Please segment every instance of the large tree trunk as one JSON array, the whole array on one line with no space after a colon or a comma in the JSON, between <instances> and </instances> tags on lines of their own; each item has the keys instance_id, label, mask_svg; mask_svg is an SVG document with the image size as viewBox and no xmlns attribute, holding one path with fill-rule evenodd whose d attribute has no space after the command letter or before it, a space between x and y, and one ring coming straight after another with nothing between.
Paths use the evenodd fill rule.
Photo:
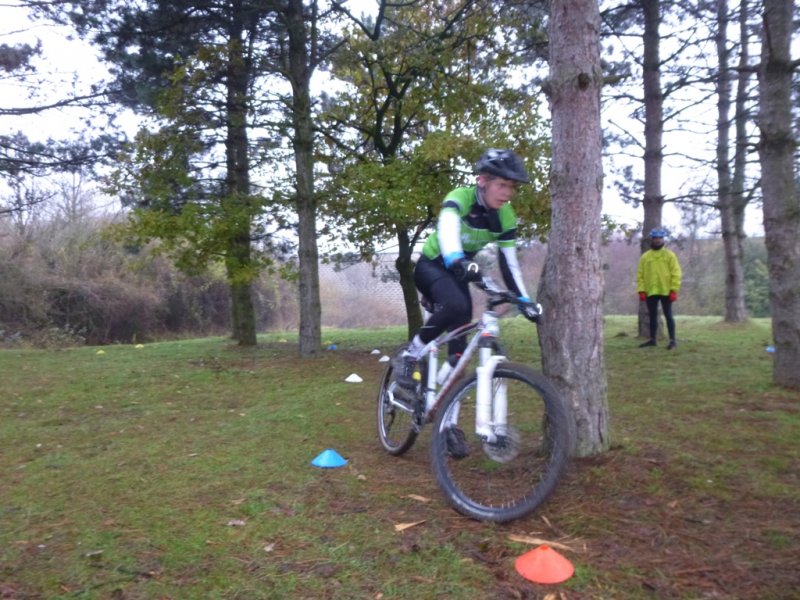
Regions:
<instances>
[{"instance_id":1,"label":"large tree trunk","mask_svg":"<svg viewBox=\"0 0 800 600\"><path fill-rule=\"evenodd\" d=\"M744 279L744 245L745 233L744 228L746 208L752 196L745 188L746 175L750 145L748 126L751 120L748 108L751 71L749 53L749 39L748 4L746 0L741 0L739 10L739 31L740 53L735 104L735 135L734 166L731 192L732 206L732 219L738 245L739 265L741 281L741 287L736 293L741 296L741 307L743 319L747 319L746 296L746 287ZM740 304L737 296L736 303L737 311Z\"/></svg>"},{"instance_id":2,"label":"large tree trunk","mask_svg":"<svg viewBox=\"0 0 800 600\"><path fill-rule=\"evenodd\" d=\"M599 12L596 0L552 0L550 20L550 76L548 84L553 126L551 191L552 205L552 225L538 298L544 309L544 318L539 329L544 374L551 379L566 401L576 421L577 439L575 453L579 456L588 456L607 450L610 446L603 331L603 278L601 264L601 194L603 179L601 153L600 92L602 76L599 60Z\"/></svg>"},{"instance_id":3,"label":"large tree trunk","mask_svg":"<svg viewBox=\"0 0 800 600\"><path fill-rule=\"evenodd\" d=\"M251 242L251 218L247 125L247 109L248 75L242 51L242 32L241 28L230 32L227 91L226 183L227 196L224 202L230 227L228 246L226 253L226 268L231 300L231 316L232 336L240 346L255 346L257 342L254 309L251 290L252 271Z\"/></svg>"},{"instance_id":4,"label":"large tree trunk","mask_svg":"<svg viewBox=\"0 0 800 600\"><path fill-rule=\"evenodd\" d=\"M644 21L643 44L643 83L645 118L644 132L645 140L644 162L643 231L641 246L642 253L649 249L649 232L653 229L661 226L664 200L661 177L663 162L663 96L660 73L660 0L641 0ZM649 337L649 315L644 302L639 304L639 337Z\"/></svg>"},{"instance_id":5,"label":"large tree trunk","mask_svg":"<svg viewBox=\"0 0 800 600\"><path fill-rule=\"evenodd\" d=\"M251 283L230 283L229 286L231 302L232 336L237 342L239 346L246 346L251 347L257 345L257 340L255 326L255 312L252 297Z\"/></svg>"},{"instance_id":6,"label":"large tree trunk","mask_svg":"<svg viewBox=\"0 0 800 600\"><path fill-rule=\"evenodd\" d=\"M760 97L759 124L761 135L759 149L763 198L764 227L766 240L773 336L775 347L773 377L776 384L800 389L800 277L800 201L797 194L793 166L794 141L792 131L791 93L792 71L790 48L792 29L792 3L785 0L765 0L761 62L759 70L759 93Z\"/></svg>"},{"instance_id":7,"label":"large tree trunk","mask_svg":"<svg viewBox=\"0 0 800 600\"><path fill-rule=\"evenodd\" d=\"M299 351L300 357L311 357L319 354L321 347L321 306L319 280L319 259L316 229L316 204L313 181L313 125L311 111L310 81L313 70L310 64L307 35L303 15L303 2L299 0L289 0L286 13L289 33L289 74L293 90L292 115L294 130L293 142L296 170L296 200L298 220L299 298L300 316Z\"/></svg>"},{"instance_id":8,"label":"large tree trunk","mask_svg":"<svg viewBox=\"0 0 800 600\"><path fill-rule=\"evenodd\" d=\"M718 134L716 158L718 181L718 203L720 214L725 260L725 322L741 322L747 319L745 304L743 257L743 223L737 220L737 208L738 204L733 185L730 162L730 118L732 87L733 80L729 63L728 34L728 0L717 0L717 26L716 45L719 68L717 75L717 103L718 107L717 130Z\"/></svg>"},{"instance_id":9,"label":"large tree trunk","mask_svg":"<svg viewBox=\"0 0 800 600\"><path fill-rule=\"evenodd\" d=\"M413 244L410 240L407 229L398 226L397 236L399 252L395 263L400 279L400 283L405 305L409 340L419 331L423 323L418 294L414 280L414 272L415 264L412 259Z\"/></svg>"},{"instance_id":10,"label":"large tree trunk","mask_svg":"<svg viewBox=\"0 0 800 600\"><path fill-rule=\"evenodd\" d=\"M751 143L749 136L748 127L753 118L748 108L750 98L750 79L752 75L749 52L750 39L749 6L747 0L741 0L739 10L739 41L740 45L737 75L737 86L735 102L735 137L734 166L732 184L732 190L734 203L733 218L741 241L745 238L744 228L745 210L752 197L752 193L745 190L746 174Z\"/></svg>"}]
</instances>

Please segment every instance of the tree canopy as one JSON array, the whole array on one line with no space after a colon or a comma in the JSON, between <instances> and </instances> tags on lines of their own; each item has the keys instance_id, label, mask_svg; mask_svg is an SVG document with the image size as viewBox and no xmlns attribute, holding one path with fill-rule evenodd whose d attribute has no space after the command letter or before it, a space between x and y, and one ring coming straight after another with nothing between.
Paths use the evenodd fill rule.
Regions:
<instances>
[{"instance_id":1,"label":"tree canopy","mask_svg":"<svg viewBox=\"0 0 800 600\"><path fill-rule=\"evenodd\" d=\"M325 96L320 122L327 150L323 158L331 174L323 210L342 234L365 258L386 247L397 248L396 268L406 297L410 333L420 326L420 315L412 275L412 254L416 245L428 232L444 196L454 186L472 183L472 164L487 147L510 147L526 157L534 185L525 187L514 203L526 234L545 231L549 213L545 181L549 151L537 96L528 92L523 84L513 85L514 68L519 65L507 42L514 36L498 32L517 23L491 2L461 1L436 5L412 3L380 12L378 21L354 24L346 33L348 42L332 61L331 73L345 89Z\"/></svg>"}]
</instances>

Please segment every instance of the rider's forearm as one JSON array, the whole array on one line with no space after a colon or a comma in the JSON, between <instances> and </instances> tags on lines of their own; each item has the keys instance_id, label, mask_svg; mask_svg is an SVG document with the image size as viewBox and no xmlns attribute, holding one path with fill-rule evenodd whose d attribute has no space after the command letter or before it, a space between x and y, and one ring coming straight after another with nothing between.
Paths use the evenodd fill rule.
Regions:
<instances>
[{"instance_id":1,"label":"rider's forearm","mask_svg":"<svg viewBox=\"0 0 800 600\"><path fill-rule=\"evenodd\" d=\"M529 297L524 284L522 273L515 247L501 247L499 256L501 272L507 286L520 296L525 296Z\"/></svg>"},{"instance_id":2,"label":"rider's forearm","mask_svg":"<svg viewBox=\"0 0 800 600\"><path fill-rule=\"evenodd\" d=\"M461 233L461 219L457 210L448 208L443 208L440 214L437 225L437 233L441 254L445 261L445 264L448 268L453 261L463 257L464 255L460 237Z\"/></svg>"}]
</instances>

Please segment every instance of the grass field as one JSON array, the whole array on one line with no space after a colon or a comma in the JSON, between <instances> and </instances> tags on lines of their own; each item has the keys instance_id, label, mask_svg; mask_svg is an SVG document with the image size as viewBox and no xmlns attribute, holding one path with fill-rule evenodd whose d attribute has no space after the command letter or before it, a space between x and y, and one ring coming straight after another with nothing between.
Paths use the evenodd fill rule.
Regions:
<instances>
[{"instance_id":1,"label":"grass field","mask_svg":"<svg viewBox=\"0 0 800 600\"><path fill-rule=\"evenodd\" d=\"M381 452L375 439L375 392L383 367L371 350L389 351L402 341L404 330L324 331L325 346L337 345L317 360L298 360L294 334L264 334L257 349L240 350L221 337L154 344L49 350L0 349L0 598L227 599L295 598L322 599L533 598L549 600L667 598L789 599L800 589L800 394L772 386L769 322L763 319L731 327L714 318L678 318L678 349L638 348L634 317L607 318L606 349L613 448L601 456L576 460L552 500L528 519L501 526L466 520L447 507L434 483L427 460L428 431L405 457L393 458ZM514 569L514 559L534 547L518 536L548 540L575 565L575 576L560 585L540 586L523 579ZM520 319L502 322L510 354L515 360L539 363L534 330ZM327 448L335 448L349 463L341 469L317 469L309 462ZM351 372L363 377L363 384L343 381ZM399 532L396 525L418 523Z\"/></svg>"}]
</instances>

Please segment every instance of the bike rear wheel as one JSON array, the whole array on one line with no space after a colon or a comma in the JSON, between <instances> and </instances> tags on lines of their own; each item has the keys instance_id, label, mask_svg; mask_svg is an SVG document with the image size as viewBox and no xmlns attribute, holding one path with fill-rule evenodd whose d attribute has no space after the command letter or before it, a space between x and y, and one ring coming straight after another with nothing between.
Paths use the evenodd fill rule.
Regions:
<instances>
[{"instance_id":1,"label":"bike rear wheel","mask_svg":"<svg viewBox=\"0 0 800 600\"><path fill-rule=\"evenodd\" d=\"M393 373L393 368L390 361L382 379L377 398L377 428L379 441L386 452L392 455L398 456L408 451L416 441L419 430L419 407L405 400L395 396L393 390L396 385Z\"/></svg>"},{"instance_id":2,"label":"bike rear wheel","mask_svg":"<svg viewBox=\"0 0 800 600\"><path fill-rule=\"evenodd\" d=\"M492 426L497 439L492 444L475 434L477 377L473 374L458 385L443 399L434 424L431 446L432 467L437 482L451 506L466 516L483 521L506 522L526 516L541 506L554 490L567 466L574 439L572 422L560 397L548 380L528 367L513 363L501 363L495 370L492 381L492 395L504 386L507 399L507 427ZM460 452L453 449L452 439L448 448L448 428L455 423L465 434L466 447Z\"/></svg>"}]
</instances>

